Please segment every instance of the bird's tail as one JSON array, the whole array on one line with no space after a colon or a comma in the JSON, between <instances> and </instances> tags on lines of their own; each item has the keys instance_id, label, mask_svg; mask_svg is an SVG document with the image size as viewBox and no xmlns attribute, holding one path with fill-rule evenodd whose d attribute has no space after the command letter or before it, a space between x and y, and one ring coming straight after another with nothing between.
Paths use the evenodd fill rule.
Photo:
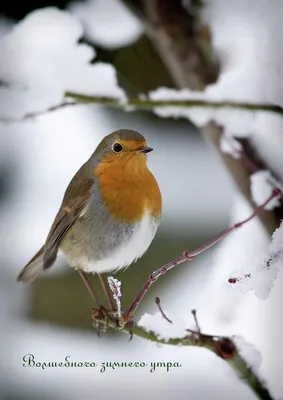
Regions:
<instances>
[{"instance_id":1,"label":"bird's tail","mask_svg":"<svg viewBox=\"0 0 283 400\"><path fill-rule=\"evenodd\" d=\"M42 247L29 262L21 271L17 277L17 281L27 283L31 283L44 268L43 255L44 257L44 246L42 246Z\"/></svg>"}]
</instances>

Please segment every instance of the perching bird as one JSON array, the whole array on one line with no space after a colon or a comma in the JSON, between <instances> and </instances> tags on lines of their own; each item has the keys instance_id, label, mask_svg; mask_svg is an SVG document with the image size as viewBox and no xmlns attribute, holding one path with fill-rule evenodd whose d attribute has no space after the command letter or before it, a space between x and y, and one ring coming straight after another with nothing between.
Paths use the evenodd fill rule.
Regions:
<instances>
[{"instance_id":1,"label":"perching bird","mask_svg":"<svg viewBox=\"0 0 283 400\"><path fill-rule=\"evenodd\" d=\"M153 240L160 222L162 207L162 199L158 184L146 164L146 154L154 149L147 147L145 139L142 135L133 130L121 129L110 134L103 139L89 159L78 171L71 181L65 192L62 203L43 246L21 271L17 279L22 282L32 282L40 272L49 268L53 265L57 257L58 252L63 252L70 265L79 271L84 280L85 274L89 272L101 274L106 272L115 271L128 266L144 254Z\"/></svg>"}]
</instances>

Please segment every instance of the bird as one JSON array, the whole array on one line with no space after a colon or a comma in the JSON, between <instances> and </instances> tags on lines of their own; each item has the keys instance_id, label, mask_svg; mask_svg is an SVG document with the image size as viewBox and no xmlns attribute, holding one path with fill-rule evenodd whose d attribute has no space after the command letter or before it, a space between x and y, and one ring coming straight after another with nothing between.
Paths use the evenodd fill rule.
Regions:
<instances>
[{"instance_id":1,"label":"bird","mask_svg":"<svg viewBox=\"0 0 283 400\"><path fill-rule=\"evenodd\" d=\"M147 167L147 154L153 150L147 143L143 135L134 130L126 129L119 129L104 137L88 160L84 163L71 180L64 194L61 205L48 234L45 243L29 262L24 267L17 276L18 282L31 283L44 271L53 266L59 254L63 253L69 265L78 271L88 287L89 283L85 275L91 273L100 275L126 268L138 259L146 252L155 236L161 220L162 208L162 195L158 184L154 176Z\"/></svg>"}]
</instances>

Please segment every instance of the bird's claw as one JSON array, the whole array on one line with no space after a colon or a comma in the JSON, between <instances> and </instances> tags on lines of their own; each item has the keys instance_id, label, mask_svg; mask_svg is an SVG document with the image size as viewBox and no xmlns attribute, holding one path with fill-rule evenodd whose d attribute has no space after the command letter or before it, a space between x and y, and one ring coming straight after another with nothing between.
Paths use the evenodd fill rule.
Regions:
<instances>
[{"instance_id":1,"label":"bird's claw","mask_svg":"<svg viewBox=\"0 0 283 400\"><path fill-rule=\"evenodd\" d=\"M128 321L128 327L130 336L129 341L130 342L133 338L133 328L136 324L134 320L132 320L132 319Z\"/></svg>"},{"instance_id":2,"label":"bird's claw","mask_svg":"<svg viewBox=\"0 0 283 400\"><path fill-rule=\"evenodd\" d=\"M101 336L101 332L106 332L109 326L109 324L110 318L109 313L105 307L101 305L99 308L92 309L90 313L91 318L92 320L92 324L97 331L99 339Z\"/></svg>"},{"instance_id":3,"label":"bird's claw","mask_svg":"<svg viewBox=\"0 0 283 400\"><path fill-rule=\"evenodd\" d=\"M92 309L90 314L92 321L93 326L98 330L98 335L100 339L101 332L106 332L111 321L115 325L116 329L121 330L128 328L130 336L129 341L131 341L133 337L133 328L136 324L135 321L130 318L127 313L119 314L115 311L108 311L105 307L101 306L98 308Z\"/></svg>"},{"instance_id":4,"label":"bird's claw","mask_svg":"<svg viewBox=\"0 0 283 400\"><path fill-rule=\"evenodd\" d=\"M127 313L125 313L118 315L117 316L117 312L114 318L115 318L116 328L120 330L122 330L126 328L128 328L130 336L129 341L129 342L132 340L133 336L133 328L136 324L134 320L131 319Z\"/></svg>"}]
</instances>

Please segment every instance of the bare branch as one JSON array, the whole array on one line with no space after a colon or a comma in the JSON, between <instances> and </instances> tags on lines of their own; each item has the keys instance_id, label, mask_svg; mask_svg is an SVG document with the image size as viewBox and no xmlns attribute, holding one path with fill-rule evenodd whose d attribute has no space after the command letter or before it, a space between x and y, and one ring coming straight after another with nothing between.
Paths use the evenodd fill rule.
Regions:
<instances>
[{"instance_id":1,"label":"bare branch","mask_svg":"<svg viewBox=\"0 0 283 400\"><path fill-rule=\"evenodd\" d=\"M194 318L195 323L197 328L197 332L200 333L201 331L201 330L198 320L196 311L195 309L191 311L192 314Z\"/></svg>"},{"instance_id":2,"label":"bare branch","mask_svg":"<svg viewBox=\"0 0 283 400\"><path fill-rule=\"evenodd\" d=\"M168 320L166 321L172 324L172 322L166 315L161 305L161 302L159 297L156 297L155 300L155 302L161 314L165 320Z\"/></svg>"}]
</instances>

